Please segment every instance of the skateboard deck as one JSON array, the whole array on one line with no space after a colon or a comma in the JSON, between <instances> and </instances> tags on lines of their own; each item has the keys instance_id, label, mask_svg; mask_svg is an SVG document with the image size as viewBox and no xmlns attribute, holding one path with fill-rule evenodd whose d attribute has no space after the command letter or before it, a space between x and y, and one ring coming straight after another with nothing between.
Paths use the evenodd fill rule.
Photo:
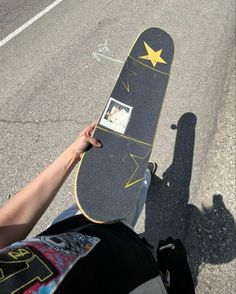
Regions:
<instances>
[{"instance_id":1,"label":"skateboard deck","mask_svg":"<svg viewBox=\"0 0 236 294\"><path fill-rule=\"evenodd\" d=\"M125 218L134 208L137 201L152 148L158 121L167 86L174 50L173 42L170 36L162 30L157 28L150 28L141 33L134 43L113 90L107 102L104 110L92 135L102 142L103 148L91 148L88 152L84 153L78 166L75 178L75 194L77 203L80 210L87 218L96 223L112 223Z\"/></svg>"}]
</instances>

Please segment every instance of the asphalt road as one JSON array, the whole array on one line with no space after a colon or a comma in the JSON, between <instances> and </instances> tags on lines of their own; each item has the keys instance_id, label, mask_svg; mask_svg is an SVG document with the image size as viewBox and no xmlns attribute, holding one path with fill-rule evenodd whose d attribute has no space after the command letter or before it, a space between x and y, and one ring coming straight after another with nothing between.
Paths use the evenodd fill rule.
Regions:
<instances>
[{"instance_id":1,"label":"asphalt road","mask_svg":"<svg viewBox=\"0 0 236 294\"><path fill-rule=\"evenodd\" d=\"M91 1L64 0L0 48L0 179L0 204L4 203L8 197L16 192L53 160L77 135L85 125L99 116L110 93L130 49L137 35L146 28L153 26L162 28L172 36L175 44L175 53L170 80L151 158L158 163L159 167L150 188L145 209L135 229L155 245L161 239L169 235L183 239L188 251L198 293L235 293L235 129L235 124L234 19L234 1L192 1L181 0L159 1ZM26 22L50 5L54 1L10 1L0 0L0 40L5 38ZM73 190L74 173L72 173L54 201L32 233L33 235L46 227L57 214L74 201Z\"/></svg>"}]
</instances>

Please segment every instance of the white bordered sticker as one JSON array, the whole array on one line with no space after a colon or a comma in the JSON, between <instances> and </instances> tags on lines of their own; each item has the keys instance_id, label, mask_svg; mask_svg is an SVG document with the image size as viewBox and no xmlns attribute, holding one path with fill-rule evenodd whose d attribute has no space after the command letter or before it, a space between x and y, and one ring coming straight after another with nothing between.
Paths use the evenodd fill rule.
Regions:
<instances>
[{"instance_id":1,"label":"white bordered sticker","mask_svg":"<svg viewBox=\"0 0 236 294\"><path fill-rule=\"evenodd\" d=\"M114 131L119 133L124 134L129 121L131 116L131 114L133 107L131 107L111 97L110 98L105 109L100 121L100 125L104 126Z\"/></svg>"}]
</instances>

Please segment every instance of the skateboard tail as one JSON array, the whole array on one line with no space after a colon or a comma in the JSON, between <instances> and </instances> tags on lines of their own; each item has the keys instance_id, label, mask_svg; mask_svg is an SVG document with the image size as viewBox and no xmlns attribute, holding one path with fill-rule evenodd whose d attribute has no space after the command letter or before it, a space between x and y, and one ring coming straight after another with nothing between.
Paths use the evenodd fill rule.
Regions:
<instances>
[{"instance_id":1,"label":"skateboard tail","mask_svg":"<svg viewBox=\"0 0 236 294\"><path fill-rule=\"evenodd\" d=\"M87 153L83 153L83 154L79 163L77 166L76 173L74 179L74 193L76 200L77 205L79 210L86 218L92 222L99 224L104 224L104 221L106 224L110 224L118 222L120 220L112 221L98 220L93 218L87 211L85 211L79 201L79 198L77 193L78 189L77 184L77 180L80 168L84 158L86 154Z\"/></svg>"}]
</instances>

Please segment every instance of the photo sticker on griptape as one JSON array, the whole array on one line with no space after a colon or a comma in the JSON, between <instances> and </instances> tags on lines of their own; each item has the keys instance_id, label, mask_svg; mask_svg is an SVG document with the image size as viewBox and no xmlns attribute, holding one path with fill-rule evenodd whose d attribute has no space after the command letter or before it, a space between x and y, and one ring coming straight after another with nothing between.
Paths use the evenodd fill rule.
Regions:
<instances>
[{"instance_id":1,"label":"photo sticker on griptape","mask_svg":"<svg viewBox=\"0 0 236 294\"><path fill-rule=\"evenodd\" d=\"M132 111L132 107L110 97L105 109L99 122L100 125L105 127L111 130L119 133L124 134L130 119Z\"/></svg>"}]
</instances>

